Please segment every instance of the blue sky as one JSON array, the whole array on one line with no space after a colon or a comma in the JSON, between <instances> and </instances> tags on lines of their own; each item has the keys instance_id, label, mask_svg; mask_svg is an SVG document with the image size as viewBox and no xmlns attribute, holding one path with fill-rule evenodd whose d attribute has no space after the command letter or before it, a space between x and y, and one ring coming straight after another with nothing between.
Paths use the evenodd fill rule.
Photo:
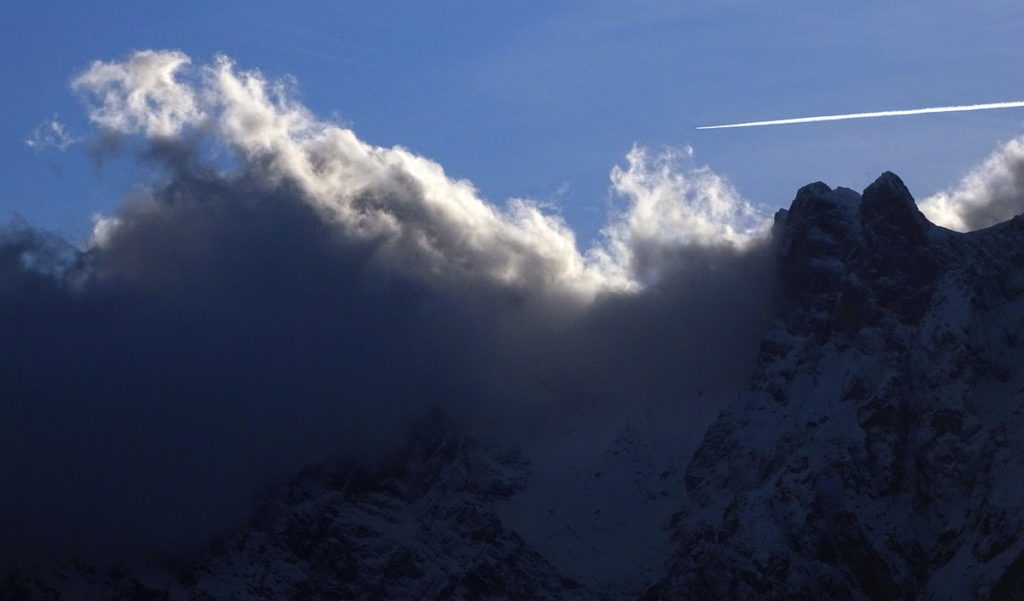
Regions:
<instances>
[{"instance_id":1,"label":"blue sky","mask_svg":"<svg viewBox=\"0 0 1024 601\"><path fill-rule=\"evenodd\" d=\"M47 7L18 0L0 9L0 71L2 75L0 156L7 168L0 184L0 217L21 213L29 222L80 239L90 232L92 214L113 209L134 177L134 166L114 160L98 168L89 157L89 127L81 100L69 88L69 81L95 60L119 60L138 49L180 49L202 64L223 52L245 69L258 68L271 78L293 77L304 103L320 116L337 119L373 145L403 145L442 164L450 175L471 180L486 199L499 204L514 196L550 202L576 230L583 246L604 223L610 206L608 173L636 143L653 148L693 146L696 160L728 178L752 202L774 208L788 205L797 187L814 180L861 189L885 169L899 173L919 199L954 184L1001 142L1023 133L1024 110L1009 110L720 131L694 131L697 125L811 115L1024 99L1020 74L1024 59L1024 5L1014 2L881 3L877 2L591 2L582 8L566 2L303 2L271 7L255 3L55 3ZM55 116L83 141L64 150L29 148L24 142L41 123Z\"/></svg>"}]
</instances>

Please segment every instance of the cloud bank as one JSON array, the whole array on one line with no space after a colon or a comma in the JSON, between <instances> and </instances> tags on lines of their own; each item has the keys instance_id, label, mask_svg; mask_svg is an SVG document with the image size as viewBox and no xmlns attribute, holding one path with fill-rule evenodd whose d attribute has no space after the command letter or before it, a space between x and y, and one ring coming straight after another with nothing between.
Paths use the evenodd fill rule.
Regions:
<instances>
[{"instance_id":1,"label":"cloud bank","mask_svg":"<svg viewBox=\"0 0 1024 601\"><path fill-rule=\"evenodd\" d=\"M115 214L98 219L92 238L79 247L15 221L0 233L0 409L0 478L7 491L0 501L0 558L48 557L70 553L162 553L186 548L244 520L255 493L312 461L331 458L370 464L397 451L416 422L439 411L474 432L521 442L574 428L614 427L637 416L681 415L680 436L696 439L716 407L744 382L768 313L773 273L764 216L710 169L694 165L690 150L654 154L636 147L612 173L612 189L623 203L596 246L581 252L567 224L525 199L497 207L483 200L469 181L450 179L439 165L400 147L384 148L364 143L350 130L315 117L289 94L287 87L221 57L203 66L176 51L142 51L120 62L96 62L73 81L101 135L132 141L114 147L134 154L158 176L142 182Z\"/></svg>"},{"instance_id":2,"label":"cloud bank","mask_svg":"<svg viewBox=\"0 0 1024 601\"><path fill-rule=\"evenodd\" d=\"M622 216L605 230L606 243L580 254L572 233L559 218L545 214L530 201L513 200L502 210L483 201L469 181L448 179L441 166L399 147L379 148L360 141L351 130L318 119L289 97L286 85L270 81L257 71L238 71L228 57L218 57L212 64L189 70L191 59L179 52L143 51L120 63L96 62L73 82L73 88L88 92L94 101L88 114L97 125L119 134L141 134L157 142L171 140L189 131L211 135L247 165L258 165L269 184L286 183L351 240L376 241L382 253L392 255L391 263L450 277L478 277L588 298L600 293L635 289L638 263L648 254L692 244L722 244L740 247L760 237L768 220L709 169L692 166L691 150L669 151L655 158L639 147L629 154L627 169L616 168L612 175L614 189L630 201ZM691 162L680 170L682 155Z\"/></svg>"}]
</instances>

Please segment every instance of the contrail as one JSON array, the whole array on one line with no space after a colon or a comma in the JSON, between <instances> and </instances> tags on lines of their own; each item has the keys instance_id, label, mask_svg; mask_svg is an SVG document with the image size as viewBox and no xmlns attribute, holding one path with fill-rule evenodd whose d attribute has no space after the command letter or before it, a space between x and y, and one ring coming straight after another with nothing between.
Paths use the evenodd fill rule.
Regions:
<instances>
[{"instance_id":1,"label":"contrail","mask_svg":"<svg viewBox=\"0 0 1024 601\"><path fill-rule=\"evenodd\" d=\"M708 129L733 128L815 122L866 118L899 116L934 113L957 112L1024 107L1024 101L1012 101L1008 102L924 108L914 109L885 111L805 117L720 125L702 126L695 128L699 130Z\"/></svg>"}]
</instances>

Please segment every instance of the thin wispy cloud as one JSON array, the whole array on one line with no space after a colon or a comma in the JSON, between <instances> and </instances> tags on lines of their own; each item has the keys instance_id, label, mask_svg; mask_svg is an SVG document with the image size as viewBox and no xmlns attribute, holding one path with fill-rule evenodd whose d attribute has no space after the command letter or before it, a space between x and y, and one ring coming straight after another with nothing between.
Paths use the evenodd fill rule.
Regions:
<instances>
[{"instance_id":1,"label":"thin wispy cloud","mask_svg":"<svg viewBox=\"0 0 1024 601\"><path fill-rule=\"evenodd\" d=\"M53 118L45 120L36 127L24 142L27 146L36 150L42 150L46 148L54 148L63 151L82 139L71 134L66 125L57 119L55 114Z\"/></svg>"},{"instance_id":2,"label":"thin wispy cloud","mask_svg":"<svg viewBox=\"0 0 1024 601\"><path fill-rule=\"evenodd\" d=\"M979 104L921 108L915 109L895 110L818 116L747 122L718 125L699 126L695 129L701 130L779 125L858 119L903 116L927 114L1017 108L1024 107L1024 101L1010 101L1006 102Z\"/></svg>"}]
</instances>

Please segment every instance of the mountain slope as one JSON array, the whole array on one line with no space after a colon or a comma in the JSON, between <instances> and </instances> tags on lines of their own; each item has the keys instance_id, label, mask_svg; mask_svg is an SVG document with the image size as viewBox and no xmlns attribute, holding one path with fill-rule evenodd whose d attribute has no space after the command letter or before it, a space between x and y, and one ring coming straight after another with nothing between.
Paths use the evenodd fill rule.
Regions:
<instances>
[{"instance_id":1,"label":"mountain slope","mask_svg":"<svg viewBox=\"0 0 1024 601\"><path fill-rule=\"evenodd\" d=\"M310 468L268 499L251 524L206 552L203 557L172 575L135 573L121 569L100 570L82 563L61 566L30 576L11 579L0 591L0 600L23 601L155 600L186 601L469 599L593 599L598 597L580 584L564 576L513 532L504 526L490 505L519 491L525 483L527 466L517 454L500 452L480 446L464 438L445 434L419 438L408 451L387 467L368 471L328 466Z\"/></svg>"},{"instance_id":2,"label":"mountain slope","mask_svg":"<svg viewBox=\"0 0 1024 601\"><path fill-rule=\"evenodd\" d=\"M790 210L778 212L775 230L779 269L778 320L762 343L759 370L751 388L713 423L686 471L687 502L673 524L679 547L666 576L645 594L643 599L1003 599L1024 597L1024 442L1024 373L1017 369L1024 359L1024 221L1020 217L986 230L961 235L932 225L921 215L901 180L887 172L861 195L815 183L800 190Z\"/></svg>"}]
</instances>

